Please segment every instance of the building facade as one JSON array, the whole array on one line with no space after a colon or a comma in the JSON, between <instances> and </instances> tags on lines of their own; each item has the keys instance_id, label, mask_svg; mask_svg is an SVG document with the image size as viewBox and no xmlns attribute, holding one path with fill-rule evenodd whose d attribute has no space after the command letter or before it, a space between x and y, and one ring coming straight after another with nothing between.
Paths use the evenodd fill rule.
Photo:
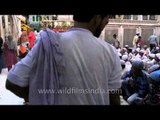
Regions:
<instances>
[{"instance_id":1,"label":"building facade","mask_svg":"<svg viewBox=\"0 0 160 120\"><path fill-rule=\"evenodd\" d=\"M4 41L5 37L5 36L12 35L14 40L18 40L19 37L21 33L21 18L23 18L19 15L0 15L0 35L3 39Z\"/></svg>"},{"instance_id":2,"label":"building facade","mask_svg":"<svg viewBox=\"0 0 160 120\"><path fill-rule=\"evenodd\" d=\"M111 19L110 19L108 24L103 31L101 35L101 38L108 42L112 44L113 43L112 38L113 40L113 34L117 34L119 42L121 43L121 47L125 47L123 46L128 45L132 47L132 42L133 38L138 31L142 37L143 42L144 41L143 45L144 44L148 45L148 40L149 36L153 34L154 32L158 37L159 39L160 35L160 16L158 15L118 15Z\"/></svg>"},{"instance_id":3,"label":"building facade","mask_svg":"<svg viewBox=\"0 0 160 120\"><path fill-rule=\"evenodd\" d=\"M117 35L122 47L127 44L128 45L132 47L132 41L134 36L138 31L142 37L144 44L147 44L148 46L148 37L154 33L156 33L159 39L160 35L160 15L114 15L113 18L110 19L108 24L103 31L100 37L106 41L112 44L112 39L113 34L117 34ZM51 22L48 22L55 26L62 26L62 24L65 23L61 21L73 21L73 15L29 15L29 24L31 27L34 26L38 26L42 23L40 22L47 20ZM53 23L54 20L54 25Z\"/></svg>"},{"instance_id":4,"label":"building facade","mask_svg":"<svg viewBox=\"0 0 160 120\"><path fill-rule=\"evenodd\" d=\"M57 19L57 15L29 15L28 21L28 25L34 29L34 28L40 30L42 26L43 21L48 20L53 21L51 20L56 20Z\"/></svg>"}]
</instances>

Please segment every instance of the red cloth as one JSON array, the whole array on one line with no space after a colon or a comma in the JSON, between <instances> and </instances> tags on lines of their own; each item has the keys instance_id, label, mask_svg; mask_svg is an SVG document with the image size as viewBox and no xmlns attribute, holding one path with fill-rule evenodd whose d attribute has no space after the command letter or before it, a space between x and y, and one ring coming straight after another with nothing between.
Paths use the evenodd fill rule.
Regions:
<instances>
[{"instance_id":1,"label":"red cloth","mask_svg":"<svg viewBox=\"0 0 160 120\"><path fill-rule=\"evenodd\" d=\"M5 42L4 45L4 51L5 61L6 67L9 67L16 64L17 62L17 55L16 57L17 54L15 50L12 50L8 49L8 46Z\"/></svg>"},{"instance_id":2,"label":"red cloth","mask_svg":"<svg viewBox=\"0 0 160 120\"><path fill-rule=\"evenodd\" d=\"M20 50L22 54L26 53L27 51L27 49L22 45L20 45Z\"/></svg>"},{"instance_id":3,"label":"red cloth","mask_svg":"<svg viewBox=\"0 0 160 120\"><path fill-rule=\"evenodd\" d=\"M28 39L30 44L29 46L30 50L34 45L36 37L37 36L35 36L33 31L32 30L29 34Z\"/></svg>"},{"instance_id":4,"label":"red cloth","mask_svg":"<svg viewBox=\"0 0 160 120\"><path fill-rule=\"evenodd\" d=\"M143 42L143 40L139 38L137 41L137 45L138 45L142 46Z\"/></svg>"}]
</instances>

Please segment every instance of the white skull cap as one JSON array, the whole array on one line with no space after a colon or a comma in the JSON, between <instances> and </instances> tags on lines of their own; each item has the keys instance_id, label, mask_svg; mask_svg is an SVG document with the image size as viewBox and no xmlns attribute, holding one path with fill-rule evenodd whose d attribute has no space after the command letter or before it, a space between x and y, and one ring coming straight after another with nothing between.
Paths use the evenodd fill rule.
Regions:
<instances>
[{"instance_id":1,"label":"white skull cap","mask_svg":"<svg viewBox=\"0 0 160 120\"><path fill-rule=\"evenodd\" d=\"M157 53L155 56L160 60L160 53Z\"/></svg>"},{"instance_id":2,"label":"white skull cap","mask_svg":"<svg viewBox=\"0 0 160 120\"><path fill-rule=\"evenodd\" d=\"M155 54L149 54L149 57L154 58L155 58Z\"/></svg>"},{"instance_id":3,"label":"white skull cap","mask_svg":"<svg viewBox=\"0 0 160 120\"><path fill-rule=\"evenodd\" d=\"M123 59L124 61L128 59L128 55L123 55L122 57L122 61Z\"/></svg>"}]
</instances>

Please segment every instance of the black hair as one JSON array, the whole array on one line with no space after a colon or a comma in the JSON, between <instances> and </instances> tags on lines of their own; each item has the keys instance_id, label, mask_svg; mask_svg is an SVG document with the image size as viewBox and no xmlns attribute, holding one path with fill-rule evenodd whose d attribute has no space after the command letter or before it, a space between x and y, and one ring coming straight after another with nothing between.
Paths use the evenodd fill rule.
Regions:
<instances>
[{"instance_id":1,"label":"black hair","mask_svg":"<svg viewBox=\"0 0 160 120\"><path fill-rule=\"evenodd\" d=\"M49 26L47 27L51 29L53 27L51 25L47 25Z\"/></svg>"},{"instance_id":2,"label":"black hair","mask_svg":"<svg viewBox=\"0 0 160 120\"><path fill-rule=\"evenodd\" d=\"M86 14L75 14L73 15L73 19L74 21L83 22L89 22L94 16L94 14L84 15Z\"/></svg>"},{"instance_id":3,"label":"black hair","mask_svg":"<svg viewBox=\"0 0 160 120\"><path fill-rule=\"evenodd\" d=\"M0 49L1 49L3 42L3 40L1 36L0 38Z\"/></svg>"},{"instance_id":4,"label":"black hair","mask_svg":"<svg viewBox=\"0 0 160 120\"><path fill-rule=\"evenodd\" d=\"M132 53L132 49L130 48L129 48L126 50L130 53Z\"/></svg>"},{"instance_id":5,"label":"black hair","mask_svg":"<svg viewBox=\"0 0 160 120\"><path fill-rule=\"evenodd\" d=\"M141 36L138 36L138 38L141 38Z\"/></svg>"},{"instance_id":6,"label":"black hair","mask_svg":"<svg viewBox=\"0 0 160 120\"><path fill-rule=\"evenodd\" d=\"M113 34L113 37L117 37L117 35L115 34Z\"/></svg>"},{"instance_id":7,"label":"black hair","mask_svg":"<svg viewBox=\"0 0 160 120\"><path fill-rule=\"evenodd\" d=\"M96 15L94 14L87 14L89 15L83 14L73 14L73 20L79 22L88 22ZM102 18L106 17L108 15L101 15Z\"/></svg>"},{"instance_id":8,"label":"black hair","mask_svg":"<svg viewBox=\"0 0 160 120\"><path fill-rule=\"evenodd\" d=\"M125 65L121 65L122 69L126 68L125 67Z\"/></svg>"}]
</instances>

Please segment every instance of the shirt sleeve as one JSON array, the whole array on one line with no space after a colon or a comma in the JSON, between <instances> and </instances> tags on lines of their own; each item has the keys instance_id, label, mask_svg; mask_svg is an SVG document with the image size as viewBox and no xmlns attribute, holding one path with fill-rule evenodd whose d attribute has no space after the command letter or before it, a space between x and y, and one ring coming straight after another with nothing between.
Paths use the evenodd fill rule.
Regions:
<instances>
[{"instance_id":1,"label":"shirt sleeve","mask_svg":"<svg viewBox=\"0 0 160 120\"><path fill-rule=\"evenodd\" d=\"M33 60L34 52L37 46L35 46L27 55L27 56L20 61L8 72L7 79L12 83L21 87L25 87L28 86L29 83L30 73L31 70L33 65Z\"/></svg>"},{"instance_id":2,"label":"shirt sleeve","mask_svg":"<svg viewBox=\"0 0 160 120\"><path fill-rule=\"evenodd\" d=\"M145 97L146 95L149 91L149 84L147 78L146 74L145 76L144 74L143 77L139 78L138 81L140 81L139 86L139 90L138 91L139 97Z\"/></svg>"},{"instance_id":3,"label":"shirt sleeve","mask_svg":"<svg viewBox=\"0 0 160 120\"><path fill-rule=\"evenodd\" d=\"M119 89L121 86L121 81L120 83L121 79L121 72L122 70L119 56L118 55L114 49L113 56L113 64L112 62L113 66L112 64L112 70L110 78L108 82L109 82L109 89Z\"/></svg>"},{"instance_id":4,"label":"shirt sleeve","mask_svg":"<svg viewBox=\"0 0 160 120\"><path fill-rule=\"evenodd\" d=\"M127 79L129 78L133 75L131 75L131 71L126 71L121 77L121 79L125 80L129 80Z\"/></svg>"}]
</instances>

